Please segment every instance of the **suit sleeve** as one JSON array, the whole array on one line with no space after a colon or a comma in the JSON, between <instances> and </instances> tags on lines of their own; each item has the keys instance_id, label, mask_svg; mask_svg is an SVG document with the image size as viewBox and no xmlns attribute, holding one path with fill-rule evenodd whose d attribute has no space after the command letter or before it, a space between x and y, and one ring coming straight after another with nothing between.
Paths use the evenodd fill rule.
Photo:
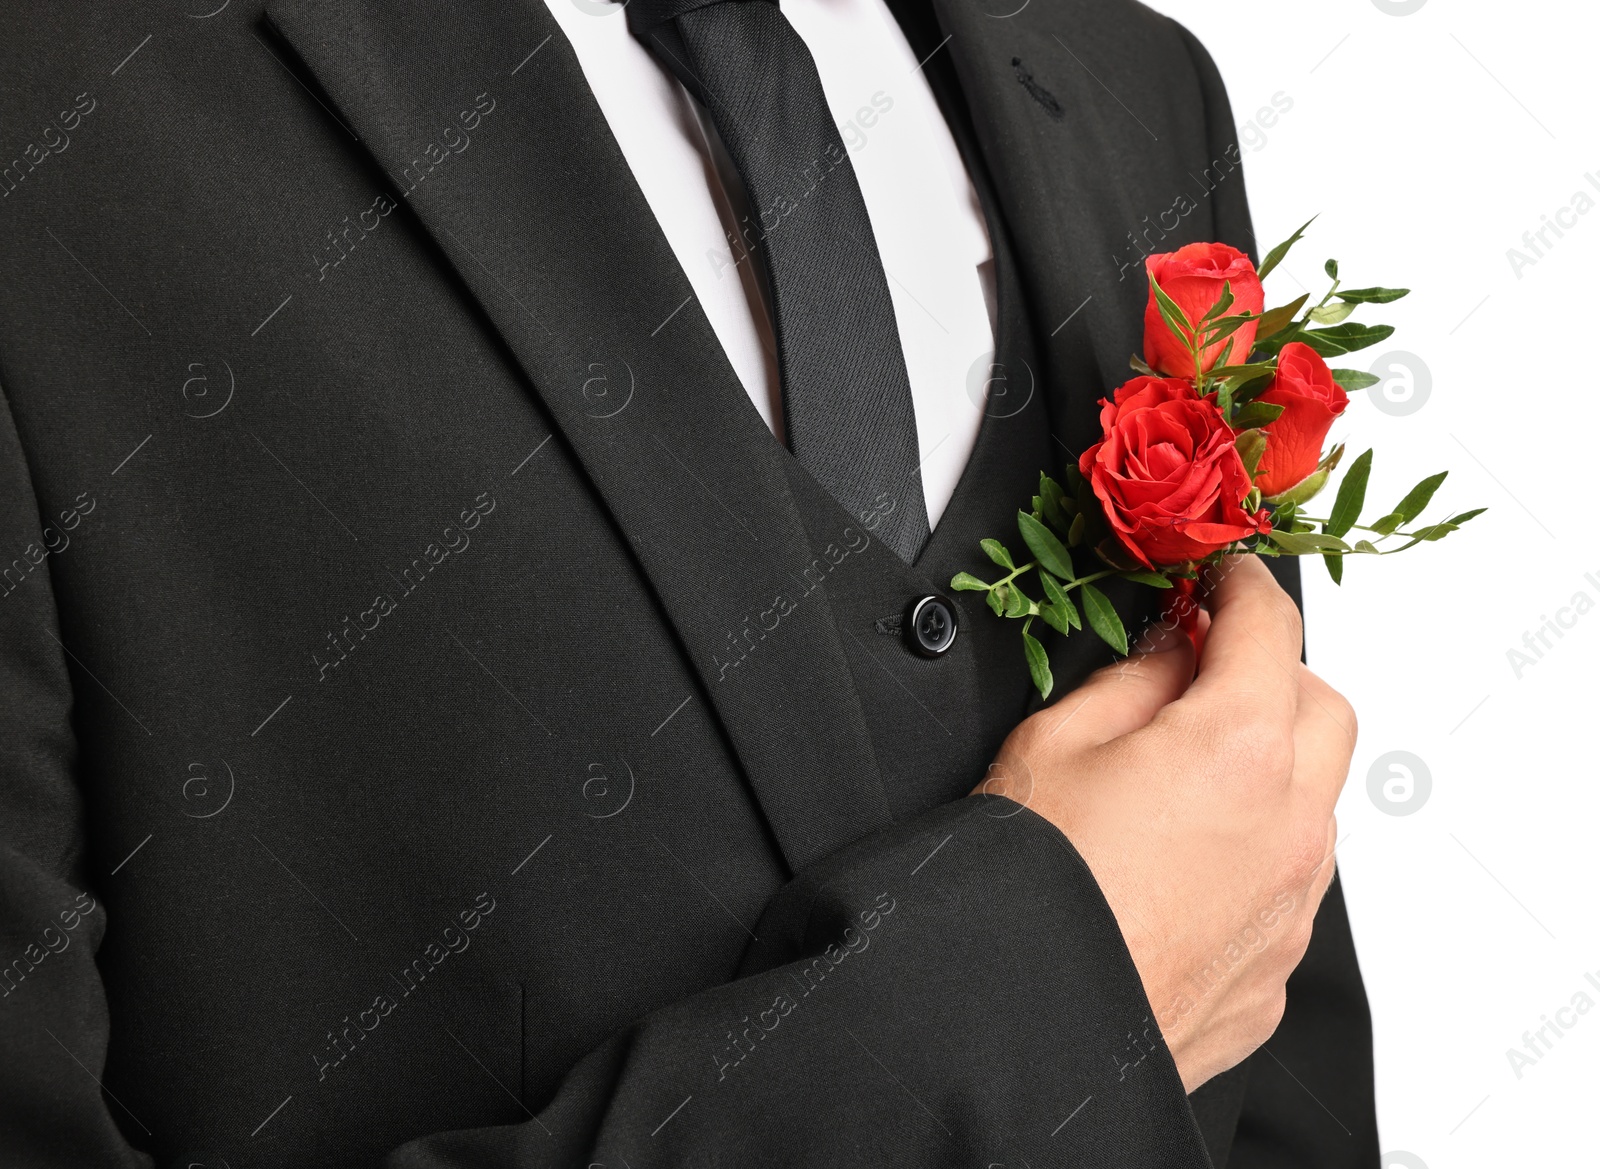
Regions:
<instances>
[{"instance_id":1,"label":"suit sleeve","mask_svg":"<svg viewBox=\"0 0 1600 1169\"><path fill-rule=\"evenodd\" d=\"M388 1157L390 1169L530 1169L579 1166L912 1166L1046 1164L1118 1169L1201 1169L1207 1162L1201 1138L1112 913L1079 855L1051 823L1007 800L971 797L869 835L799 874L771 898L737 977L637 1020L578 1062L537 1116L520 1125L438 1134L411 1142ZM149 1169L151 1159L136 1150L139 1124L100 1086L113 1024L94 957L108 918L85 881L86 818L75 778L72 685L45 554L0 599L0 999L0 1161L28 1169ZM11 415L0 398L0 540L7 549L42 549L42 518Z\"/></svg>"},{"instance_id":2,"label":"suit sleeve","mask_svg":"<svg viewBox=\"0 0 1600 1169\"><path fill-rule=\"evenodd\" d=\"M0 545L7 557L0 575L0 964L0 1159L8 1166L149 1166L123 1139L100 1089L109 1032L108 1012L94 957L106 926L106 912L83 881L84 845L81 804L74 778L75 743L70 721L72 696L50 582L49 558L71 534L42 521L8 404L0 396Z\"/></svg>"},{"instance_id":3,"label":"suit sleeve","mask_svg":"<svg viewBox=\"0 0 1600 1169\"><path fill-rule=\"evenodd\" d=\"M1018 1164L1171 1169L1209 1164L1174 1065L1159 1035L1114 918L1080 857L1052 824L1008 800L972 797L875 833L802 873L768 904L740 978L645 1017L581 1061L535 1121L433 1136L407 1144L389 1157L389 1169L507 1169L583 1165L937 1166Z\"/></svg>"}]
</instances>

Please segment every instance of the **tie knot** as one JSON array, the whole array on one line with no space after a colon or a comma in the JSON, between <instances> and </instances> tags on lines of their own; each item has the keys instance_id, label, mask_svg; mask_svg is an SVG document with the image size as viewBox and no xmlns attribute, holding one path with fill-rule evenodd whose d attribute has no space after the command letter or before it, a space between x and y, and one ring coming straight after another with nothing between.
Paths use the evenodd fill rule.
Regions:
<instances>
[{"instance_id":1,"label":"tie knot","mask_svg":"<svg viewBox=\"0 0 1600 1169\"><path fill-rule=\"evenodd\" d=\"M625 11L630 31L636 38L645 39L660 26L698 9L720 3L761 2L761 0L628 0ZM778 0L765 0L775 4Z\"/></svg>"}]
</instances>

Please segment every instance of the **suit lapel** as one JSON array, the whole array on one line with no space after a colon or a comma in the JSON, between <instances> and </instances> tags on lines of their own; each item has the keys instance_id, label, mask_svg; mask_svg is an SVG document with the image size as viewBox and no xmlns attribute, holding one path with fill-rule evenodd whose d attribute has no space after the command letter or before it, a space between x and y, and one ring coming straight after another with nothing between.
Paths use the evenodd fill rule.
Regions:
<instances>
[{"instance_id":1,"label":"suit lapel","mask_svg":"<svg viewBox=\"0 0 1600 1169\"><path fill-rule=\"evenodd\" d=\"M813 547L787 490L783 450L770 435L739 383L613 138L560 28L538 0L459 6L436 0L273 0L267 13L344 120L411 207L498 331L638 557L721 720L788 863L801 867L889 819L878 769L843 652L824 603L797 598L792 583L827 550ZM837 544L866 538L858 529L840 530Z\"/></svg>"},{"instance_id":2,"label":"suit lapel","mask_svg":"<svg viewBox=\"0 0 1600 1169\"><path fill-rule=\"evenodd\" d=\"M1129 38L1135 31L1108 27L1105 6L1073 0L1057 4L1024 4L1010 17L998 18L983 5L949 0L892 0L905 27L927 29L930 12L946 45L927 65L954 71L1006 221L1012 231L1021 276L1047 368L1055 433L1074 455L1099 439L1095 401L1132 375L1127 358L1138 347L1146 289L1142 266L1119 268L1118 245L1137 216L1134 209L1143 185L1139 164L1150 153L1135 120L1119 121L1104 113L1110 98L1078 58L1094 57L1093 36Z\"/></svg>"}]
</instances>

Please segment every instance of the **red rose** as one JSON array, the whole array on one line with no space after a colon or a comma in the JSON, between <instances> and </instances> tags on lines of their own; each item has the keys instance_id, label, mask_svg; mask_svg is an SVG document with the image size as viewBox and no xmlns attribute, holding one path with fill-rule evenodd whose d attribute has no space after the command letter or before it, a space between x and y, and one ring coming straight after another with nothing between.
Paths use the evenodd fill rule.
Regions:
<instances>
[{"instance_id":1,"label":"red rose","mask_svg":"<svg viewBox=\"0 0 1600 1169\"><path fill-rule=\"evenodd\" d=\"M1198 559L1247 536L1270 529L1270 519L1264 509L1252 514L1241 506L1252 484L1234 444L1234 436L1213 401L1200 399L1189 382L1177 379L1137 377L1120 387L1112 400L1102 400L1103 441L1083 452L1078 466L1102 504L1112 532L1137 561L1149 567L1173 566Z\"/></svg>"},{"instance_id":2,"label":"red rose","mask_svg":"<svg viewBox=\"0 0 1600 1169\"><path fill-rule=\"evenodd\" d=\"M1225 283L1231 290L1234 300L1225 315L1260 314L1265 303L1261 282L1249 257L1231 246L1217 243L1193 243L1173 253L1153 255L1146 259L1147 273L1183 311L1191 325L1199 323L1222 296ZM1173 334L1162 315L1152 288L1145 313L1144 359L1153 369L1168 376L1194 378L1195 363L1182 342ZM1257 322L1251 319L1226 338L1206 348L1201 355L1201 370L1210 371L1217 363L1229 340L1232 344L1226 364L1239 364L1247 361L1257 333Z\"/></svg>"},{"instance_id":3,"label":"red rose","mask_svg":"<svg viewBox=\"0 0 1600 1169\"><path fill-rule=\"evenodd\" d=\"M1284 413L1263 428L1267 436L1266 449L1257 470L1256 483L1264 496L1272 496L1291 488L1313 473L1321 459L1323 446L1334 419L1348 407L1348 394L1334 381L1329 367L1315 350L1300 342L1286 344L1279 355L1277 374L1257 401L1284 407Z\"/></svg>"}]
</instances>

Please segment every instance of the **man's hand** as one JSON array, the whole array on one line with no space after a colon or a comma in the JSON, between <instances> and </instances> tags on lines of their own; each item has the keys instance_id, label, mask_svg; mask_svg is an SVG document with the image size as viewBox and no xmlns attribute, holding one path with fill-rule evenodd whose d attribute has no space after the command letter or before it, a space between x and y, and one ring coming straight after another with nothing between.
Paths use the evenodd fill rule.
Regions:
<instances>
[{"instance_id":1,"label":"man's hand","mask_svg":"<svg viewBox=\"0 0 1600 1169\"><path fill-rule=\"evenodd\" d=\"M1301 623L1295 606L1256 557L1230 560L1209 598L1211 621L1198 668L1186 636L1167 633L1163 647L1101 670L1081 687L1020 724L1007 739L980 792L1007 796L1046 817L1066 834L1092 871L1117 919L1187 1091L1240 1062L1270 1037L1283 1015L1286 980L1305 952L1314 913L1333 876L1334 806L1348 769L1356 737L1355 715L1345 699L1300 663Z\"/></svg>"}]
</instances>

